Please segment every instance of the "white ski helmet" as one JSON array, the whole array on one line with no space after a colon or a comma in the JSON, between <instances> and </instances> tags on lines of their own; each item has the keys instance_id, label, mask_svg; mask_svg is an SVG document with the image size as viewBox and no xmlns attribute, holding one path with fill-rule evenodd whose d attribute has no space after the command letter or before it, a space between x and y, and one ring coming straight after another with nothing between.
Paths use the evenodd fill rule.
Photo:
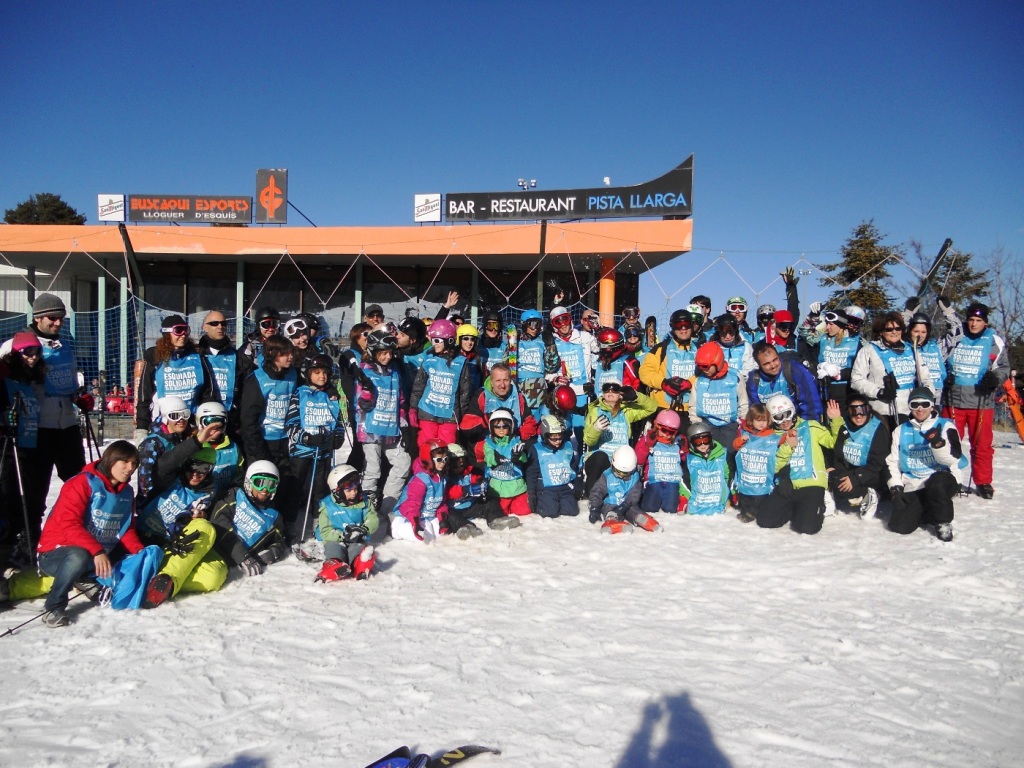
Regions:
<instances>
[{"instance_id":1,"label":"white ski helmet","mask_svg":"<svg viewBox=\"0 0 1024 768\"><path fill-rule=\"evenodd\" d=\"M450 443L448 446L448 452L451 457L465 459L467 455L465 448L457 443Z\"/></svg>"},{"instance_id":2,"label":"white ski helmet","mask_svg":"<svg viewBox=\"0 0 1024 768\"><path fill-rule=\"evenodd\" d=\"M611 465L614 471L623 475L627 475L636 470L637 464L637 457L633 448L627 445L617 448L611 458Z\"/></svg>"},{"instance_id":3,"label":"white ski helmet","mask_svg":"<svg viewBox=\"0 0 1024 768\"><path fill-rule=\"evenodd\" d=\"M331 469L327 477L327 485L332 490L336 489L341 482L353 474L358 476L359 472L356 468L348 464L340 464Z\"/></svg>"},{"instance_id":4,"label":"white ski helmet","mask_svg":"<svg viewBox=\"0 0 1024 768\"><path fill-rule=\"evenodd\" d=\"M515 419L512 411L506 408L498 408L491 413L488 419L489 427L493 427L496 421L508 421L513 429L515 425Z\"/></svg>"},{"instance_id":5,"label":"white ski helmet","mask_svg":"<svg viewBox=\"0 0 1024 768\"><path fill-rule=\"evenodd\" d=\"M797 411L793 401L785 394L779 393L771 396L765 404L773 423L778 424L787 420L795 420Z\"/></svg>"},{"instance_id":6,"label":"white ski helmet","mask_svg":"<svg viewBox=\"0 0 1024 768\"><path fill-rule=\"evenodd\" d=\"M856 305L848 305L843 311L850 320L858 321L862 326L866 319L866 313L862 308Z\"/></svg>"},{"instance_id":7,"label":"white ski helmet","mask_svg":"<svg viewBox=\"0 0 1024 768\"><path fill-rule=\"evenodd\" d=\"M195 411L196 423L200 428L208 425L210 419L219 420L224 423L227 418L227 412L222 403L214 401L200 404Z\"/></svg>"},{"instance_id":8,"label":"white ski helmet","mask_svg":"<svg viewBox=\"0 0 1024 768\"><path fill-rule=\"evenodd\" d=\"M257 490L255 480L259 478L268 478L272 477L276 481L280 482L280 474L276 466L273 462L266 460L260 460L250 464L246 470L243 489L247 496L252 497L255 490ZM274 491L270 492L270 499L273 499L277 489L275 485Z\"/></svg>"},{"instance_id":9,"label":"white ski helmet","mask_svg":"<svg viewBox=\"0 0 1024 768\"><path fill-rule=\"evenodd\" d=\"M158 403L159 413L162 420L166 423L170 414L179 414L183 411L191 415L191 411L182 398L175 396L169 396L158 399Z\"/></svg>"}]
</instances>

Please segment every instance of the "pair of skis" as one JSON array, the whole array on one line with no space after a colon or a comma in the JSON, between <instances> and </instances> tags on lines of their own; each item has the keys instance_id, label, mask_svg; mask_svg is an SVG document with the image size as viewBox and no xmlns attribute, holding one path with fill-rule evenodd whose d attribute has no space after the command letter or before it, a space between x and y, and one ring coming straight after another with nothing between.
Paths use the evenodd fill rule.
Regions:
<instances>
[{"instance_id":1,"label":"pair of skis","mask_svg":"<svg viewBox=\"0 0 1024 768\"><path fill-rule=\"evenodd\" d=\"M475 745L465 745L447 751L439 757L433 758L425 754L412 755L410 748L406 746L400 747L384 757L370 764L365 768L443 768L460 764L465 761L480 754L501 754L500 750L493 748Z\"/></svg>"}]
</instances>

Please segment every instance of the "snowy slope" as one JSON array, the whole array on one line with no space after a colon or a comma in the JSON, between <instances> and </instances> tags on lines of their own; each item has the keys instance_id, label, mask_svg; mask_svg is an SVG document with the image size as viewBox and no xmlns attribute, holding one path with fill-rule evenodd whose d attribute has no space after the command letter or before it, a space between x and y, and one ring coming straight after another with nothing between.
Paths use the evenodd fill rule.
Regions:
<instances>
[{"instance_id":1,"label":"snowy slope","mask_svg":"<svg viewBox=\"0 0 1024 768\"><path fill-rule=\"evenodd\" d=\"M996 450L996 500L959 499L952 543L944 545L923 530L905 538L885 531L882 521L845 516L828 519L818 537L758 529L732 518L669 518L662 534L603 537L582 518L552 521L528 517L521 529L426 545L391 541L380 550L380 570L368 583L312 584L315 568L290 558L260 578L234 578L219 594L182 597L153 611L119 612L71 603L77 623L61 631L34 624L0 641L0 766L362 766L403 743L434 754L457 744L480 743L502 748L502 757L480 757L470 765L485 766L1018 766L1024 755L1024 554L1024 448ZM41 611L41 601L19 605L0 616L4 629Z\"/></svg>"}]
</instances>

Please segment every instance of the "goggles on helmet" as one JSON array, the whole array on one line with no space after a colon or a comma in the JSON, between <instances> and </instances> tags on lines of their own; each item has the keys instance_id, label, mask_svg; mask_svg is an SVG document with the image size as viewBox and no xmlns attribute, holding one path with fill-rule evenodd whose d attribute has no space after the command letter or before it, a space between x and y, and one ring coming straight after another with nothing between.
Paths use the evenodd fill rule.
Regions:
<instances>
[{"instance_id":1,"label":"goggles on helmet","mask_svg":"<svg viewBox=\"0 0 1024 768\"><path fill-rule=\"evenodd\" d=\"M265 491L270 493L274 493L280 484L278 478L268 475L256 475L249 480L252 487L255 491Z\"/></svg>"}]
</instances>

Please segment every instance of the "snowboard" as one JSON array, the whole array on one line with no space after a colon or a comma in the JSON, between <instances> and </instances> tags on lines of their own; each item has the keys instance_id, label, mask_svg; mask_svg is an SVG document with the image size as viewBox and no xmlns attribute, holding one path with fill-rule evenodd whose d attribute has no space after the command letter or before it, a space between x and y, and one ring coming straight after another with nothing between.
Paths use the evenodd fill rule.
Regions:
<instances>
[{"instance_id":1,"label":"snowboard","mask_svg":"<svg viewBox=\"0 0 1024 768\"><path fill-rule=\"evenodd\" d=\"M462 763L471 758L483 754L501 754L500 750L493 748L475 745L465 745L448 750L442 755L436 758L432 758L425 754L412 755L411 751L408 746L403 746L365 767L367 768L444 768Z\"/></svg>"}]
</instances>

